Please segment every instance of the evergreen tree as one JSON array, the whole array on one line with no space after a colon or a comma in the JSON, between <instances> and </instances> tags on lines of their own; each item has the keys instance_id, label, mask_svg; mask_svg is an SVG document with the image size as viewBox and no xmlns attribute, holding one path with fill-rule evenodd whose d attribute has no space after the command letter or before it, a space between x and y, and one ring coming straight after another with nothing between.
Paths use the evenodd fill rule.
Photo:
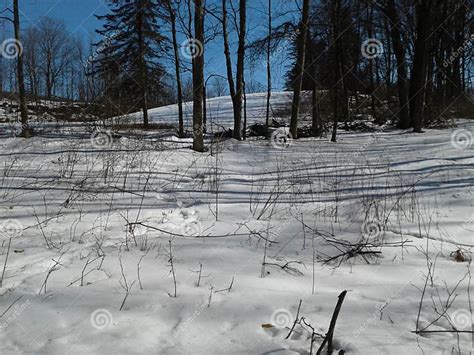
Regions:
<instances>
[{"instance_id":1,"label":"evergreen tree","mask_svg":"<svg viewBox=\"0 0 474 355\"><path fill-rule=\"evenodd\" d=\"M111 14L95 17L105 22L102 29L96 31L102 38L96 45L98 56L94 60L94 73L102 74L105 86L104 93L111 102L117 100L124 101L132 109L142 109L144 127L148 128L148 114L149 96L152 91L156 96L160 91L164 91L163 82L165 71L160 63L161 53L168 49L167 40L160 32L160 27L158 22L160 14L160 0L108 0L111 8Z\"/></svg>"}]
</instances>

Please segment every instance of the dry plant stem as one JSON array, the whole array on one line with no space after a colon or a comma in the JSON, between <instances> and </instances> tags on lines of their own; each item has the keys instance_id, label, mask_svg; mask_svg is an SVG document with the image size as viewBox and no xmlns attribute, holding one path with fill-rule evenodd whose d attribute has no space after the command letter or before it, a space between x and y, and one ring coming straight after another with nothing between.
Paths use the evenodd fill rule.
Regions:
<instances>
[{"instance_id":1,"label":"dry plant stem","mask_svg":"<svg viewBox=\"0 0 474 355\"><path fill-rule=\"evenodd\" d=\"M2 274L0 280L0 288L2 287L5 273L6 268L9 255L11 244L11 239L13 238L9 238L8 244L7 251L4 263L4 268L3 266Z\"/></svg>"},{"instance_id":2,"label":"dry plant stem","mask_svg":"<svg viewBox=\"0 0 474 355\"><path fill-rule=\"evenodd\" d=\"M419 331L411 331L411 333L419 334L430 333L449 333L464 334L462 333L470 334L474 334L474 331L470 331L454 330L421 330Z\"/></svg>"},{"instance_id":3,"label":"dry plant stem","mask_svg":"<svg viewBox=\"0 0 474 355\"><path fill-rule=\"evenodd\" d=\"M285 338L285 339L289 339L296 325L299 321L299 315L302 303L302 300L300 299L298 307L297 312L294 323L293 323L292 327L289 332Z\"/></svg>"},{"instance_id":4,"label":"dry plant stem","mask_svg":"<svg viewBox=\"0 0 474 355\"><path fill-rule=\"evenodd\" d=\"M246 233L236 233L232 234L232 233L224 235L207 235L191 236L187 236L187 235L170 232L156 227L145 224L141 222L138 222L134 223L129 223L126 225L131 226L136 225L140 225L147 228L161 232L171 236L177 237L192 238L223 238L237 236L247 236L250 234ZM257 234L260 238L265 239L260 233L254 233ZM272 243L277 243L279 242L272 241Z\"/></svg>"},{"instance_id":5,"label":"dry plant stem","mask_svg":"<svg viewBox=\"0 0 474 355\"><path fill-rule=\"evenodd\" d=\"M315 236L313 234L312 237L312 294L316 293L315 292L315 269L316 253L314 240Z\"/></svg>"},{"instance_id":6,"label":"dry plant stem","mask_svg":"<svg viewBox=\"0 0 474 355\"><path fill-rule=\"evenodd\" d=\"M173 256L172 251L172 242L173 241L169 240L169 261L171 269L170 272L172 273L173 279L174 289L174 293L173 295L169 293L168 293L170 297L172 297L176 298L177 296L177 284L175 271L174 264Z\"/></svg>"},{"instance_id":7,"label":"dry plant stem","mask_svg":"<svg viewBox=\"0 0 474 355\"><path fill-rule=\"evenodd\" d=\"M130 285L129 285L127 281L122 262L121 258L119 255L119 260L121 271L122 278L123 282L120 280L119 282L122 288L124 289L125 293L124 297L120 306L119 311L121 311L125 305L127 299L130 293L132 288L136 281L135 279Z\"/></svg>"},{"instance_id":8,"label":"dry plant stem","mask_svg":"<svg viewBox=\"0 0 474 355\"><path fill-rule=\"evenodd\" d=\"M303 233L303 250L305 250L306 246L306 231L304 225L304 217L302 212L301 217Z\"/></svg>"},{"instance_id":9,"label":"dry plant stem","mask_svg":"<svg viewBox=\"0 0 474 355\"><path fill-rule=\"evenodd\" d=\"M55 263L48 271L45 279L39 291L39 294L41 294L41 292L44 288L44 294L48 293L47 292L47 283L49 278L52 273L58 269L57 266L60 265L60 260L64 254L65 253L61 254L57 261L53 259L52 259Z\"/></svg>"},{"instance_id":10,"label":"dry plant stem","mask_svg":"<svg viewBox=\"0 0 474 355\"><path fill-rule=\"evenodd\" d=\"M208 304L207 307L209 308L211 304L213 290L213 286L211 284L210 289L210 291L208 300Z\"/></svg>"},{"instance_id":11,"label":"dry plant stem","mask_svg":"<svg viewBox=\"0 0 474 355\"><path fill-rule=\"evenodd\" d=\"M140 289L143 290L143 288L140 275L140 271L141 267L140 265L143 259L146 255L148 253L144 253L146 254L142 255L137 264L137 275L139 283Z\"/></svg>"},{"instance_id":12,"label":"dry plant stem","mask_svg":"<svg viewBox=\"0 0 474 355\"><path fill-rule=\"evenodd\" d=\"M267 250L268 242L268 229L267 231L267 238L265 239L264 250L263 258L262 262L261 273L261 277L264 278L266 273L265 266L267 264L266 261Z\"/></svg>"},{"instance_id":13,"label":"dry plant stem","mask_svg":"<svg viewBox=\"0 0 474 355\"><path fill-rule=\"evenodd\" d=\"M225 291L230 292L233 286L234 282L234 278L233 276L230 284L228 288L223 289L214 291L216 293L222 292Z\"/></svg>"},{"instance_id":14,"label":"dry plant stem","mask_svg":"<svg viewBox=\"0 0 474 355\"><path fill-rule=\"evenodd\" d=\"M331 320L329 329L321 345L316 354L317 355L321 355L325 345L326 345L327 342L327 352L328 354L332 354L333 348L333 337L337 319L347 292L345 289L338 297L338 301Z\"/></svg>"},{"instance_id":15,"label":"dry plant stem","mask_svg":"<svg viewBox=\"0 0 474 355\"><path fill-rule=\"evenodd\" d=\"M198 278L196 286L199 287L200 287L200 284L202 272L202 263L200 263L200 266L198 274Z\"/></svg>"}]
</instances>

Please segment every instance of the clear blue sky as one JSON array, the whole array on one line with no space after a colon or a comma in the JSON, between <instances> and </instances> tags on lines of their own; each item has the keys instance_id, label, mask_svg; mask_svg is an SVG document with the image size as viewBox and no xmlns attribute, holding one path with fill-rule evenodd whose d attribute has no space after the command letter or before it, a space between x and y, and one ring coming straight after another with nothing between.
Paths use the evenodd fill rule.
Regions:
<instances>
[{"instance_id":1,"label":"clear blue sky","mask_svg":"<svg viewBox=\"0 0 474 355\"><path fill-rule=\"evenodd\" d=\"M71 33L86 40L88 36L95 35L94 31L101 26L101 22L96 19L94 14L104 14L108 12L107 0L20 0L20 7L22 28L35 25L42 17L46 16L63 20ZM248 28L249 38L260 36L266 31L265 14L268 10L265 8L266 0L250 0L249 5L249 23ZM214 73L225 75L225 62L223 56L222 39L220 35L206 47L206 67L207 75ZM274 90L280 89L284 86L283 77L287 63L286 52L283 48L274 58L274 74L273 86ZM262 63L257 63L247 71L248 77L261 83L266 84L266 75L265 64L262 58ZM282 6L289 8L295 5L289 5L290 0L275 0L278 11L282 12ZM0 0L1 9L11 6L11 0ZM234 67L236 61L234 57Z\"/></svg>"}]
</instances>

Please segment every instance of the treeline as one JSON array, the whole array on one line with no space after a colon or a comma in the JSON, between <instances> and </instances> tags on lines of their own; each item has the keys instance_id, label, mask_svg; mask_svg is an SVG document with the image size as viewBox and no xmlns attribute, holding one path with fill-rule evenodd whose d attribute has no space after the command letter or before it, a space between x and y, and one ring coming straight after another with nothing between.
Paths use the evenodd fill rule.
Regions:
<instances>
[{"instance_id":1,"label":"treeline","mask_svg":"<svg viewBox=\"0 0 474 355\"><path fill-rule=\"evenodd\" d=\"M468 91L472 88L472 37L474 0L299 0L294 2L283 0L150 0L108 0L109 13L96 16L104 24L97 30L98 40L87 45L68 33L60 21L44 18L36 28L27 29L15 36L24 46L24 54L19 57L16 76L10 69L10 87L23 86L27 94L49 98L57 96L97 103L104 107L104 118L139 110L143 112L143 128L149 127L148 108L176 102L179 109L178 136L185 137L183 102L193 101L193 123L194 149L204 151L203 135L206 131L207 117L205 101L212 85L218 94L229 93L232 100L234 124L231 134L237 140L245 139L246 128L245 95L257 88L267 90L265 126L270 126L270 100L273 88L274 56L290 43L289 55L292 60L287 76L287 88L293 91L290 129L294 139L299 137L303 93L312 92L310 135L319 136L329 129L335 142L338 122L347 122L355 118L354 105L362 95L369 98L370 115L380 126L390 119L401 128L410 128L419 133L427 122L447 114L456 114L463 105L473 105ZM266 83L257 85L249 77L250 68L262 60L266 68ZM219 60L224 66L224 73L217 73L207 65L209 45L223 55ZM23 67L25 72L24 80L17 80ZM397 106L390 106L393 97L397 97Z\"/></svg>"},{"instance_id":2,"label":"treeline","mask_svg":"<svg viewBox=\"0 0 474 355\"><path fill-rule=\"evenodd\" d=\"M292 52L296 64L287 74L287 88L298 90L300 84L304 90L313 91L313 120L312 127L315 134L320 134L323 128L319 100L325 99L332 107L333 122L332 139L336 141L336 129L338 122L347 122L354 118L351 108L352 99L357 100L359 94L366 94L369 98L371 115L378 124L382 125L388 120L394 121L402 129L412 128L416 132L421 132L425 124L458 114L474 110L471 91L473 75L473 0L380 0L376 1L362 0L327 0L315 1L305 0L308 5L308 22L299 24L298 28L304 31L294 42ZM398 106L387 108L387 103L394 94L398 97ZM281 28L276 28L272 36L277 39L280 35ZM316 93L327 90L323 98ZM298 135L293 126L293 135ZM293 106L293 113L299 108Z\"/></svg>"}]
</instances>

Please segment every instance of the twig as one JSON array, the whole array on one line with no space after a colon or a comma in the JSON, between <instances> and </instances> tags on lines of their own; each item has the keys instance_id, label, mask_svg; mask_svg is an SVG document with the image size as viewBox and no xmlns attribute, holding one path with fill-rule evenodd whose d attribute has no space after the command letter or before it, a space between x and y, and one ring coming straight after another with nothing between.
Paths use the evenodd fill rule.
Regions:
<instances>
[{"instance_id":1,"label":"twig","mask_svg":"<svg viewBox=\"0 0 474 355\"><path fill-rule=\"evenodd\" d=\"M6 256L3 269L1 278L0 279L0 287L2 287L4 276L6 268L9 255L11 243L11 239L13 238L9 238L7 250Z\"/></svg>"}]
</instances>

